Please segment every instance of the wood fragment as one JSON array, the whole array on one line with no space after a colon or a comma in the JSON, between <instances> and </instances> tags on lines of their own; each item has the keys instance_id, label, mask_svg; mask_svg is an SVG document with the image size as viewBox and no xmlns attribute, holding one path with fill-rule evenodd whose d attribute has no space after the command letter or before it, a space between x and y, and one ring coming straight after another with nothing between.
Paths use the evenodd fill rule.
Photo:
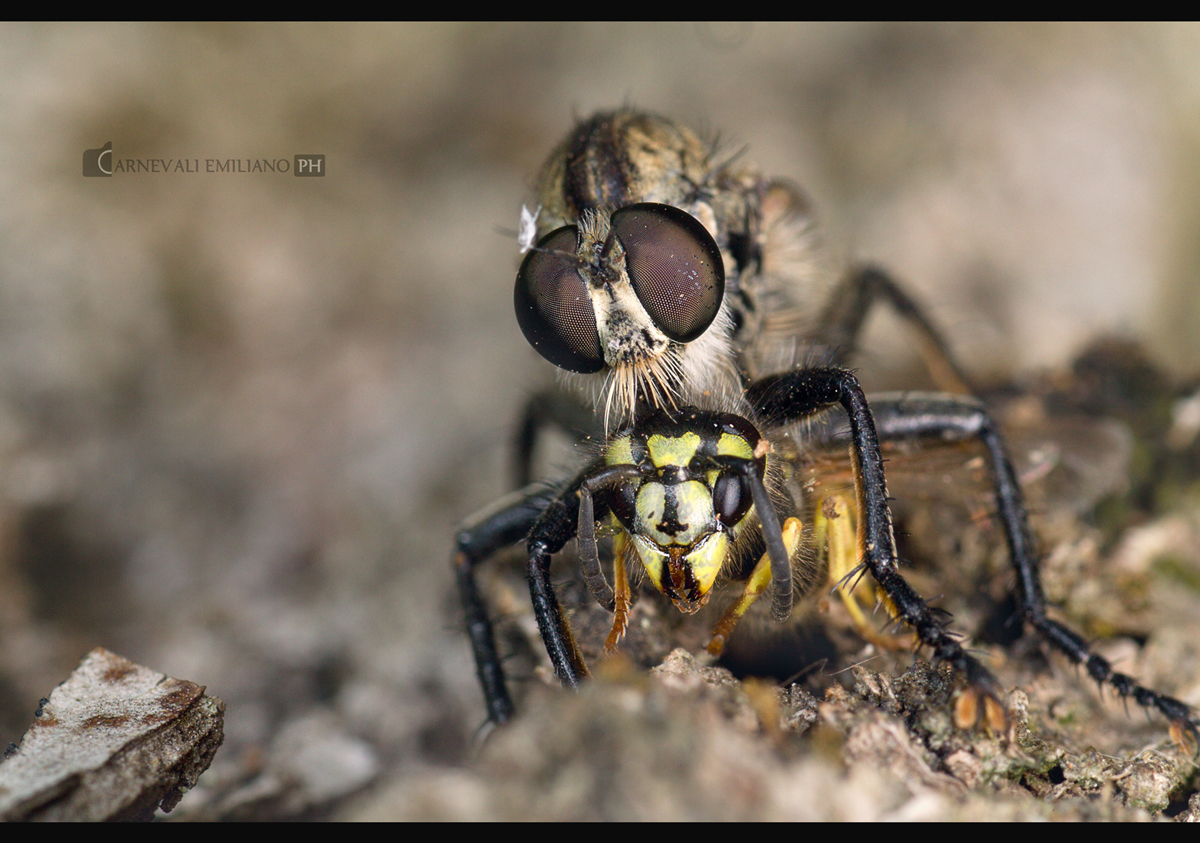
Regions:
<instances>
[{"instance_id":1,"label":"wood fragment","mask_svg":"<svg viewBox=\"0 0 1200 843\"><path fill-rule=\"evenodd\" d=\"M157 808L170 811L207 768L223 739L224 702L204 694L204 686L166 676L98 647L87 655L68 679L56 688L38 710L17 751L0 765L0 820L88 821L152 819Z\"/></svg>"}]
</instances>

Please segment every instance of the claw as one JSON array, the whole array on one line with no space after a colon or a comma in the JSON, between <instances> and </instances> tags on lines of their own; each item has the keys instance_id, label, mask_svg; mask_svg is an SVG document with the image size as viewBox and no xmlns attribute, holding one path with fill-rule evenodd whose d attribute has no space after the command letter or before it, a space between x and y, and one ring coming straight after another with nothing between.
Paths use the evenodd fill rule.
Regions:
<instances>
[{"instance_id":1,"label":"claw","mask_svg":"<svg viewBox=\"0 0 1200 843\"><path fill-rule=\"evenodd\" d=\"M1002 734L1010 725L1005 707L999 700L989 694L984 700L984 718L987 729L995 734Z\"/></svg>"},{"instance_id":2,"label":"claw","mask_svg":"<svg viewBox=\"0 0 1200 843\"><path fill-rule=\"evenodd\" d=\"M1200 757L1200 730L1194 720L1188 719L1186 720L1173 720L1169 728L1169 735L1180 749L1194 758Z\"/></svg>"},{"instance_id":3,"label":"claw","mask_svg":"<svg viewBox=\"0 0 1200 843\"><path fill-rule=\"evenodd\" d=\"M973 685L963 690L955 702L954 721L957 728L965 730L982 727L994 734L1000 734L1008 729L1008 716L1002 703L990 690Z\"/></svg>"},{"instance_id":4,"label":"claw","mask_svg":"<svg viewBox=\"0 0 1200 843\"><path fill-rule=\"evenodd\" d=\"M719 632L714 632L706 648L707 652L711 655L716 656L720 656L724 651L726 643L726 636Z\"/></svg>"}]
</instances>

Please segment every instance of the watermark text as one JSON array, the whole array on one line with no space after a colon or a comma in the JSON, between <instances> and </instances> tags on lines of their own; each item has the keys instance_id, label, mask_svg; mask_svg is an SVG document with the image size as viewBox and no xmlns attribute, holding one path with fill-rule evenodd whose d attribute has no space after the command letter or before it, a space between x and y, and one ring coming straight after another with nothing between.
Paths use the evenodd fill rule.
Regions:
<instances>
[{"instance_id":1,"label":"watermark text","mask_svg":"<svg viewBox=\"0 0 1200 843\"><path fill-rule=\"evenodd\" d=\"M116 174L284 174L291 172L298 177L323 177L326 172L324 154L295 155L292 159L284 158L118 158L114 155L112 142L108 142L101 148L84 150L82 162L82 171L84 177L112 177Z\"/></svg>"}]
</instances>

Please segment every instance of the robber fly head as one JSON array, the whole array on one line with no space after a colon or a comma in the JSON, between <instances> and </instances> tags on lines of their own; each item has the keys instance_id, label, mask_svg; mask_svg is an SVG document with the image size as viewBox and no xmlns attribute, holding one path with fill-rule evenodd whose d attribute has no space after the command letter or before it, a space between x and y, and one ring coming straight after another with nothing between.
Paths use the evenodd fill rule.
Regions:
<instances>
[{"instance_id":1,"label":"robber fly head","mask_svg":"<svg viewBox=\"0 0 1200 843\"><path fill-rule=\"evenodd\" d=\"M739 384L732 337L737 319L728 300L725 281L732 270L735 285L741 263L729 250L731 219L745 220L746 210L726 208L740 193L717 189L711 147L687 129L654 114L625 110L598 114L577 126L550 158L539 179L537 223L527 215L522 245L528 247L537 231L537 246L528 251L516 278L515 302L519 325L537 351L564 371L600 376L603 384L596 404L605 406L604 422L632 420L642 409L674 408Z\"/></svg>"},{"instance_id":2,"label":"robber fly head","mask_svg":"<svg viewBox=\"0 0 1200 843\"><path fill-rule=\"evenodd\" d=\"M563 226L544 236L525 258L518 273L514 298L518 322L527 339L542 356L564 370L581 373L610 372L609 389L629 412L640 399L656 406L674 406L680 383L690 374L684 370L687 346L704 336L720 314L724 296L724 267L719 248L704 226L687 212L666 204L638 203L610 212L585 212L577 225Z\"/></svg>"}]
</instances>

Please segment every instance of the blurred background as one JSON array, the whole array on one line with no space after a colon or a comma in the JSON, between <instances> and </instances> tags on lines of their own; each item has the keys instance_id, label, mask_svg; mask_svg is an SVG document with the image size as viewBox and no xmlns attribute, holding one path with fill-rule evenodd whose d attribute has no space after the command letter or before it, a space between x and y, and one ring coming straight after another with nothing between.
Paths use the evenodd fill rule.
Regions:
<instances>
[{"instance_id":1,"label":"blurred background","mask_svg":"<svg viewBox=\"0 0 1200 843\"><path fill-rule=\"evenodd\" d=\"M971 370L986 378L1060 367L1100 332L1140 339L1158 365L1181 377L1200 367L1200 25L808 25L718 24L0 25L0 743L19 740L38 704L92 646L103 646L157 670L205 685L228 703L225 747L190 803L198 816L302 816L364 786L463 764L483 711L447 565L455 523L506 490L506 450L517 409L551 375L520 334L511 311L518 216L541 162L579 116L628 103L690 124L765 171L804 184L818 209L831 264L870 259L886 265L928 304ZM115 159L199 159L201 172L81 176L81 154L109 142ZM869 384L886 388L908 358L905 336L880 319L860 363ZM207 159L282 159L323 153L327 175L204 172Z\"/></svg>"}]
</instances>

